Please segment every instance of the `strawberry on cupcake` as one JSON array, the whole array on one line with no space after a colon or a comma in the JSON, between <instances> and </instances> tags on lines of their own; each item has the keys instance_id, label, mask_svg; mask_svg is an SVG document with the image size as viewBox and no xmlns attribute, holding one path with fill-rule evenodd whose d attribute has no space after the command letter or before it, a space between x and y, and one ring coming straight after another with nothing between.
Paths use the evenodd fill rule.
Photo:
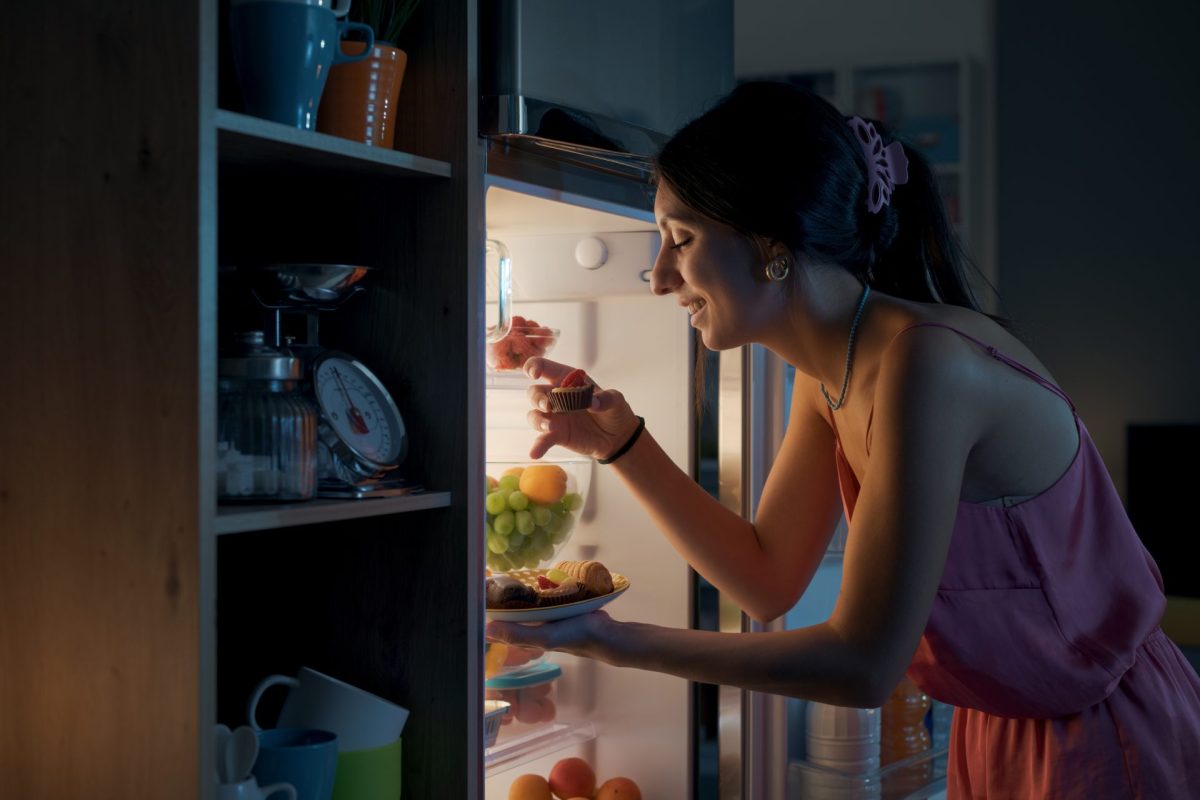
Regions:
<instances>
[{"instance_id":1,"label":"strawberry on cupcake","mask_svg":"<svg viewBox=\"0 0 1200 800\"><path fill-rule=\"evenodd\" d=\"M556 387L552 388L549 394L549 403L552 411L558 413L582 411L590 408L594 386L582 369L574 369L566 375Z\"/></svg>"}]
</instances>

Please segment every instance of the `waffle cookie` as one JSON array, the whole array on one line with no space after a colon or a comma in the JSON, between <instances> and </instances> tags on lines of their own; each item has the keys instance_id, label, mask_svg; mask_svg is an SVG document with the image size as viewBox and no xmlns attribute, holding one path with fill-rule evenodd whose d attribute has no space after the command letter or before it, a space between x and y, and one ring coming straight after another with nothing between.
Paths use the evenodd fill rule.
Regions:
<instances>
[{"instance_id":1,"label":"waffle cookie","mask_svg":"<svg viewBox=\"0 0 1200 800\"><path fill-rule=\"evenodd\" d=\"M578 580L583 586L588 596L592 597L605 595L611 593L614 589L612 576L608 569L600 562L592 560L583 561L560 561L555 568L567 573Z\"/></svg>"}]
</instances>

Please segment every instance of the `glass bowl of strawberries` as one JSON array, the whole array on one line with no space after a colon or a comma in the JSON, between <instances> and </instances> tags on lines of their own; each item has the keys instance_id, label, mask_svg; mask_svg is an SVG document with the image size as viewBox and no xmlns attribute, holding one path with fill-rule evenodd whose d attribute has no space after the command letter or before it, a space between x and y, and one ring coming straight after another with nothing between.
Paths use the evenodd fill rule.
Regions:
<instances>
[{"instance_id":1,"label":"glass bowl of strawberries","mask_svg":"<svg viewBox=\"0 0 1200 800\"><path fill-rule=\"evenodd\" d=\"M530 357L543 356L552 350L559 336L560 330L540 325L537 321L517 315L513 315L508 333L502 338L494 342L489 341L486 350L486 360L490 369L497 372L519 371Z\"/></svg>"}]
</instances>

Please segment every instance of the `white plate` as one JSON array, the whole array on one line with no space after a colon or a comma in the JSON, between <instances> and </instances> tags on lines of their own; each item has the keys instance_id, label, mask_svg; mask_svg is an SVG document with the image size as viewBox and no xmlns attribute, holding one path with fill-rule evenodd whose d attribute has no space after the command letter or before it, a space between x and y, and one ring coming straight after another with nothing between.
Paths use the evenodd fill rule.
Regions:
<instances>
[{"instance_id":1,"label":"white plate","mask_svg":"<svg viewBox=\"0 0 1200 800\"><path fill-rule=\"evenodd\" d=\"M486 609L486 615L492 620L523 623L534 622L547 622L560 620L591 612L600 608L618 597L630 587L629 578L612 572L614 590L608 594L571 603L541 608L519 609ZM520 580L540 573L544 574L547 570L517 570L509 573Z\"/></svg>"}]
</instances>

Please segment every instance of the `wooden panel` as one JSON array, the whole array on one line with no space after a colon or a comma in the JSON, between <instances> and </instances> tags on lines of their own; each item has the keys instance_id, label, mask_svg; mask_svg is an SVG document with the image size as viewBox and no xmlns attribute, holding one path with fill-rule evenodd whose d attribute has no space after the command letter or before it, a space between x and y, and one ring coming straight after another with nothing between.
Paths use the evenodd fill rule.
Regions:
<instances>
[{"instance_id":1,"label":"wooden panel","mask_svg":"<svg viewBox=\"0 0 1200 800\"><path fill-rule=\"evenodd\" d=\"M0 337L7 347L0 397L0 767L0 798L199 796L198 503L197 499L198 339L199 14L196 2L171 3L136 12L122 6L69 0L11 6L0 32L5 78L0 84L0 175L0 267L4 284Z\"/></svg>"}]
</instances>

